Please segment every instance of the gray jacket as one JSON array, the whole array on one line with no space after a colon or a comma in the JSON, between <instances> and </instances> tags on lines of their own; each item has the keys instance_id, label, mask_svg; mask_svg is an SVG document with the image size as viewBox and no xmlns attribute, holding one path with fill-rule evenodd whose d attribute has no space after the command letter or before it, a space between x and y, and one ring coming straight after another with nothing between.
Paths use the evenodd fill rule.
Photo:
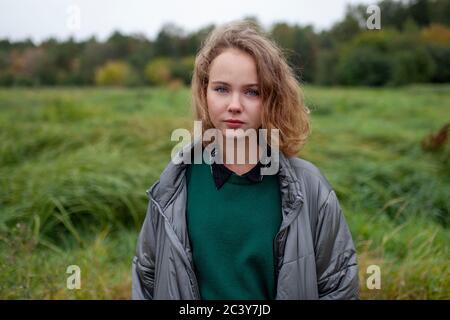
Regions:
<instances>
[{"instance_id":1,"label":"gray jacket","mask_svg":"<svg viewBox=\"0 0 450 320\"><path fill-rule=\"evenodd\" d=\"M279 156L279 177L282 200L282 222L278 233L274 240L274 252L277 260L276 277L277 299L359 299L359 287L357 258L351 235L335 193L330 185L317 168L309 162L295 157L287 158L280 151ZM186 208L187 190L185 174L187 163L175 164L171 161L162 173L159 180L147 190L149 201L146 216L137 243L136 251L132 264L132 299L201 299L198 285L194 271L192 255L186 222ZM179 155L193 150L193 142L181 151Z\"/></svg>"}]
</instances>

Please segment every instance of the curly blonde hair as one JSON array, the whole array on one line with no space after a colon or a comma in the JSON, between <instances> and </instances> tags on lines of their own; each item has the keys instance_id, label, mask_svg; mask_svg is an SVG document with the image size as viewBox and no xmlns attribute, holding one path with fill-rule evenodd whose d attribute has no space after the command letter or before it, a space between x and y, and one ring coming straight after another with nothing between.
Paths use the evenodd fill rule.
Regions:
<instances>
[{"instance_id":1,"label":"curly blonde hair","mask_svg":"<svg viewBox=\"0 0 450 320\"><path fill-rule=\"evenodd\" d=\"M196 57L191 86L192 90L192 106L196 120L202 121L202 127L204 131L214 127L209 117L206 96L209 79L209 72L212 61L225 50L231 48L242 50L252 56L256 64L262 102L262 128L267 129L269 134L271 129L279 129L279 150L289 157L297 155L305 143L310 132L309 110L304 104L303 92L292 70L288 64L282 51L258 26L251 22L243 21L236 21L216 28L208 35ZM267 142L270 143L270 135Z\"/></svg>"}]
</instances>

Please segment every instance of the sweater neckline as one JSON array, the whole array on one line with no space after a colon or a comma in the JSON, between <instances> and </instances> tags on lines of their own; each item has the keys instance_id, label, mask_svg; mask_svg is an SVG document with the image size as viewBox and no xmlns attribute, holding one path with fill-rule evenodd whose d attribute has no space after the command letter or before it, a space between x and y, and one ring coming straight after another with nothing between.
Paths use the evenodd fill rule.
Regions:
<instances>
[{"instance_id":1,"label":"sweater neckline","mask_svg":"<svg viewBox=\"0 0 450 320\"><path fill-rule=\"evenodd\" d=\"M228 180L225 184L229 182L229 183L241 185L249 185L259 183L259 181L253 181L251 180L247 177L243 175L242 176L237 174L234 172L232 172Z\"/></svg>"}]
</instances>

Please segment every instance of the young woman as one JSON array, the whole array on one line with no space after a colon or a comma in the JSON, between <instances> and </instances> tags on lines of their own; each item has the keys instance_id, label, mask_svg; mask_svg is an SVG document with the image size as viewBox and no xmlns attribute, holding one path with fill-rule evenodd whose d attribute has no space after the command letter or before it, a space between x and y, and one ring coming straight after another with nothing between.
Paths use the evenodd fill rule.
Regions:
<instances>
[{"instance_id":1,"label":"young woman","mask_svg":"<svg viewBox=\"0 0 450 320\"><path fill-rule=\"evenodd\" d=\"M207 38L197 56L192 81L193 103L197 120L201 121L203 130L214 129L224 134L224 144L214 144L209 160L200 163L170 162L156 183L147 191L149 202L146 216L138 241L132 269L132 298L137 299L357 299L359 294L357 257L351 235L335 193L321 172L312 164L296 156L306 140L309 130L308 109L304 106L300 88L280 49L258 28L246 22L236 22L215 29ZM230 150L243 151L226 147L229 139L240 139L238 130L278 129L279 142L264 149L269 155L278 154L276 173L263 175L263 169L272 164L263 163L259 152L257 163L250 163L248 153L243 164L225 160ZM201 151L208 150L209 142L197 141L189 144L178 155L193 158L193 151L201 144ZM273 141L257 139L258 143Z\"/></svg>"}]
</instances>

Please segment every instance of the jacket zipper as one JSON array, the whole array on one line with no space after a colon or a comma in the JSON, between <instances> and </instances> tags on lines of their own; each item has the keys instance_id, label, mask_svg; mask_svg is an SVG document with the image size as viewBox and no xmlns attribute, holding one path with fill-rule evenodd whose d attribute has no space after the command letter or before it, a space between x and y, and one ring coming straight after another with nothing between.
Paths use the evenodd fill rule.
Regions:
<instances>
[{"instance_id":1,"label":"jacket zipper","mask_svg":"<svg viewBox=\"0 0 450 320\"><path fill-rule=\"evenodd\" d=\"M280 263L278 247L278 238L286 233L288 228L295 219L294 217L288 224L278 231L274 239L273 246L274 246L275 262L274 260L275 266L275 291L277 292L279 272L281 268ZM283 250L283 252L285 247L285 243L284 241L281 250ZM296 200L298 201L294 201L294 205L293 206L299 202L302 200Z\"/></svg>"},{"instance_id":2,"label":"jacket zipper","mask_svg":"<svg viewBox=\"0 0 450 320\"><path fill-rule=\"evenodd\" d=\"M284 228L278 232L274 239L274 244L273 242L275 258L274 260L275 280L275 293L277 290L278 282L278 278L280 269L279 267L280 261L279 257L278 244L278 240L280 237L280 235L284 233L286 229L287 228Z\"/></svg>"},{"instance_id":3,"label":"jacket zipper","mask_svg":"<svg viewBox=\"0 0 450 320\"><path fill-rule=\"evenodd\" d=\"M171 226L171 230L174 234L173 235L169 234L168 233L169 238L171 241L176 250L182 255L185 260L186 264L188 267L187 269L189 277L191 284L191 288L193 288L193 292L194 298L199 300L201 299L198 284L195 273L194 274L193 268L187 256L185 251L181 248L182 246L181 242L178 240L172 227ZM160 214L162 215L166 222L168 221L161 208L158 202L149 195L149 198L154 202L157 207ZM175 239L172 238L175 237Z\"/></svg>"}]
</instances>

